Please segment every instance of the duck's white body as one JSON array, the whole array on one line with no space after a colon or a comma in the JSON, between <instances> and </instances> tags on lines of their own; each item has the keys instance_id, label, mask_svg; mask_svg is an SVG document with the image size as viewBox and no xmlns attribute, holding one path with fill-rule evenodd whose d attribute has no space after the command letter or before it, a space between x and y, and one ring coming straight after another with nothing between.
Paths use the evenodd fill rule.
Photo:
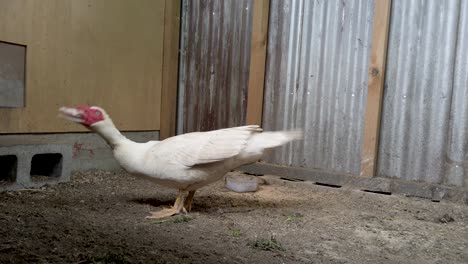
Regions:
<instances>
[{"instance_id":1,"label":"duck's white body","mask_svg":"<svg viewBox=\"0 0 468 264\"><path fill-rule=\"evenodd\" d=\"M173 137L162 141L152 141L145 143L136 143L123 138L114 148L114 156L123 168L135 175L149 179L161 185L182 190L191 191L221 179L226 173L242 165L252 163L260 159L264 153L266 149L283 144L298 137L298 132L280 132L260 133L261 129L257 126L247 126L204 132L196 132Z\"/></svg>"},{"instance_id":2,"label":"duck's white body","mask_svg":"<svg viewBox=\"0 0 468 264\"><path fill-rule=\"evenodd\" d=\"M61 108L62 115L73 121L89 124L89 128L103 137L113 149L113 154L121 166L130 173L137 176L143 177L163 186L178 189L180 193L173 208L162 212L153 213L152 218L159 218L175 214L185 210L190 210L191 203L195 190L218 180L230 171L242 165L252 163L260 159L268 149L282 145L288 142L302 137L302 132L296 131L262 132L260 126L254 125L230 128L211 131L190 133L169 138L162 141L150 141L146 143L136 143L126 138L119 132L103 109L96 107ZM188 198L184 197L186 192L190 192Z\"/></svg>"}]
</instances>

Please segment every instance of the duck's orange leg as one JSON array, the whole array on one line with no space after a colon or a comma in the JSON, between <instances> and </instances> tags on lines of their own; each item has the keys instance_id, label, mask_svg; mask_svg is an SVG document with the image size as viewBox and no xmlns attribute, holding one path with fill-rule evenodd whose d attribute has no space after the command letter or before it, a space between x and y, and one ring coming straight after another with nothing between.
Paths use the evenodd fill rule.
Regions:
<instances>
[{"instance_id":1,"label":"duck's orange leg","mask_svg":"<svg viewBox=\"0 0 468 264\"><path fill-rule=\"evenodd\" d=\"M192 207L193 198L196 191L194 189L193 191L189 191L188 195L185 200L184 207L186 210L186 211L190 212Z\"/></svg>"},{"instance_id":2,"label":"duck's orange leg","mask_svg":"<svg viewBox=\"0 0 468 264\"><path fill-rule=\"evenodd\" d=\"M171 208L163 209L159 211L155 212L151 212L151 216L148 216L145 218L150 219L159 219L175 215L182 213L186 213L186 211L184 207L184 203L186 198L185 196L186 192L182 190L179 190L179 194L174 204Z\"/></svg>"}]
</instances>

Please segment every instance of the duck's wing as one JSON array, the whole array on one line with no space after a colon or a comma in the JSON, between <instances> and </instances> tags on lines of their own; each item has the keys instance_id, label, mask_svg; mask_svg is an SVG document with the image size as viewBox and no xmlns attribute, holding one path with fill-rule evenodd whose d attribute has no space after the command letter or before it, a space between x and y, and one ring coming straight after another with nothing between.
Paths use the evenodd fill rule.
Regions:
<instances>
[{"instance_id":1,"label":"duck's wing","mask_svg":"<svg viewBox=\"0 0 468 264\"><path fill-rule=\"evenodd\" d=\"M173 163L177 163L189 167L202 164L217 162L231 158L239 154L242 150L246 148L248 142L252 135L263 131L260 127L256 125L236 127L205 132L200 132L190 133L174 137L166 142L164 141L157 145L157 150L153 152L158 156Z\"/></svg>"}]
</instances>

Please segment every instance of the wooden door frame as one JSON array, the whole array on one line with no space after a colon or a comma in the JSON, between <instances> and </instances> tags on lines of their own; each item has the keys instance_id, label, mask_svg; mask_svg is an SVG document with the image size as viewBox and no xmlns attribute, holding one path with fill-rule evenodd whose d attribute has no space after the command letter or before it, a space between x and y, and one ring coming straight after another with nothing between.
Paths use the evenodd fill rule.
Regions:
<instances>
[{"instance_id":1,"label":"wooden door frame","mask_svg":"<svg viewBox=\"0 0 468 264\"><path fill-rule=\"evenodd\" d=\"M165 0L164 25L163 69L160 112L160 140L176 135L177 111L177 100L178 78L179 51L180 31L181 5L182 0Z\"/></svg>"}]
</instances>

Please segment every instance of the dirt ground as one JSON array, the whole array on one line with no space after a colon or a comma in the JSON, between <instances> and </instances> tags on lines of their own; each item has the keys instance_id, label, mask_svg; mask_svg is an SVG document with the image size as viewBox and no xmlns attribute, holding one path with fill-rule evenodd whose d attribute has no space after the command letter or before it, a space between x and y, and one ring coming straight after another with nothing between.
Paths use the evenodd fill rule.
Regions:
<instances>
[{"instance_id":1,"label":"dirt ground","mask_svg":"<svg viewBox=\"0 0 468 264\"><path fill-rule=\"evenodd\" d=\"M240 194L225 189L223 180L197 192L192 213L159 221L145 219L149 212L170 204L175 199L176 191L160 188L146 181L121 173L93 171L74 174L71 182L43 188L39 190L0 193L0 263L468 263L468 205L440 203L392 195L383 195L314 185L310 183L284 181L265 176L266 182L257 192Z\"/></svg>"}]
</instances>

